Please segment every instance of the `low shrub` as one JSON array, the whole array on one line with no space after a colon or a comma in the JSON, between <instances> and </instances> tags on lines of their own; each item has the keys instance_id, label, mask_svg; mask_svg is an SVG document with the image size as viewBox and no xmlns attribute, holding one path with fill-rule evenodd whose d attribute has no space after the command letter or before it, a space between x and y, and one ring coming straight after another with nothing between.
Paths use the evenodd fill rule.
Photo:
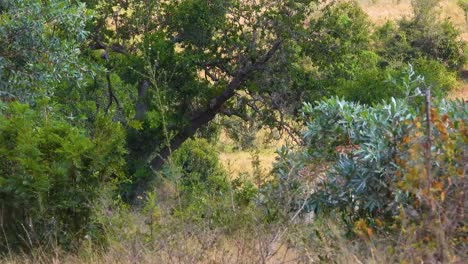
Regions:
<instances>
[{"instance_id":1,"label":"low shrub","mask_svg":"<svg viewBox=\"0 0 468 264\"><path fill-rule=\"evenodd\" d=\"M206 139L200 138L195 138L187 141L177 150L173 154L165 169L165 176L176 188L177 203L173 208L173 212L177 219L200 224L204 223L212 227L219 227L224 229L231 230L238 228L252 220L251 215L254 206L252 202L255 198L256 194L256 189L253 184L246 180L238 179L230 181L227 173L220 163L214 147L210 145Z\"/></svg>"},{"instance_id":2,"label":"low shrub","mask_svg":"<svg viewBox=\"0 0 468 264\"><path fill-rule=\"evenodd\" d=\"M413 263L458 260L463 258L462 236L464 223L463 214L466 165L465 145L468 140L466 130L468 111L466 103L460 101L450 102L433 98L432 106L428 111L420 97L412 96L407 99L392 100L371 107L335 98L327 99L313 104L306 104L303 109L307 122L305 137L307 144L306 148L297 152L280 152L280 158L276 166L276 196L270 196L276 203L281 203L286 196L288 210L293 213L304 206L304 212L312 211L319 214L340 215L350 233L369 240L377 231L392 235L393 239L390 244L399 259ZM424 82L420 78L420 89L425 90ZM326 169L321 176L319 163Z\"/></svg>"},{"instance_id":3,"label":"low shrub","mask_svg":"<svg viewBox=\"0 0 468 264\"><path fill-rule=\"evenodd\" d=\"M227 174L223 168L219 161L218 155L215 150L206 139L195 138L187 140L184 144L174 152L168 166L173 166L175 170L179 172L182 185L189 188L192 186L201 185L205 186L208 190L214 190L220 188L224 190L228 183L225 183Z\"/></svg>"},{"instance_id":4,"label":"low shrub","mask_svg":"<svg viewBox=\"0 0 468 264\"><path fill-rule=\"evenodd\" d=\"M459 38L460 33L450 21L446 20L429 25L422 25L413 18L411 19L401 19L398 23L388 22L381 27L377 29L375 37L379 51L378 52L384 59L390 62L400 61L408 63L412 63L419 58L438 61L451 70L456 70L463 66L466 61L466 57L464 53L467 43ZM432 19L437 21L437 17Z\"/></svg>"},{"instance_id":5,"label":"low shrub","mask_svg":"<svg viewBox=\"0 0 468 264\"><path fill-rule=\"evenodd\" d=\"M94 230L92 212L94 200L99 196L103 184L113 184L124 177L122 173L124 146L124 133L119 124L113 122L101 114L92 125L91 134L86 134L82 129L72 126L60 115L51 111L49 106L39 110L32 109L27 105L16 103L3 105L0 116L0 214L4 236L0 243L0 251L31 247L39 243L63 246L68 249L78 245L85 236Z\"/></svg>"}]
</instances>

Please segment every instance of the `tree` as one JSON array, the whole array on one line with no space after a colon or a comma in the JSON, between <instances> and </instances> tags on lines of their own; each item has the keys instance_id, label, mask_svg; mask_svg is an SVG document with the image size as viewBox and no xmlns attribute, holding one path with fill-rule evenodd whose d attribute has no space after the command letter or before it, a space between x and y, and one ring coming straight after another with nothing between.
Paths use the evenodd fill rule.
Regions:
<instances>
[{"instance_id":1,"label":"tree","mask_svg":"<svg viewBox=\"0 0 468 264\"><path fill-rule=\"evenodd\" d=\"M320 71L327 75L328 79L343 78L349 79L354 77L357 72L366 68L371 64L367 61L371 51L372 25L369 18L357 2L353 1L345 2L331 3L324 8L320 16L312 21L309 30L310 39L305 54L310 57L314 65L318 67Z\"/></svg>"},{"instance_id":2,"label":"tree","mask_svg":"<svg viewBox=\"0 0 468 264\"><path fill-rule=\"evenodd\" d=\"M53 0L45 2L38 0L24 0L20 1L2 0L0 6L0 97L13 97L22 101L30 101L36 97L46 95L51 96L62 81L73 80L78 83L82 81L88 69L80 60L80 46L87 37L85 26L86 22L89 17L85 5L66 0Z\"/></svg>"},{"instance_id":3,"label":"tree","mask_svg":"<svg viewBox=\"0 0 468 264\"><path fill-rule=\"evenodd\" d=\"M122 81L135 87L133 119L142 123L141 130L130 129L128 143L131 158L130 170L132 174L149 164L152 170L158 170L168 158L173 150L177 148L200 128L207 125L217 115L224 112L235 113L230 104L234 98L247 95L250 99L284 92L284 84L293 60L297 54L299 44L302 40L307 18L315 1L311 0L292 1L255 1L217 0L213 1L191 0L163 2L153 1L148 6L147 1L136 0L132 1L87 1L89 6L94 7L98 14L93 23L91 49L101 50L102 62L109 72L118 74ZM150 172L141 172L134 180L136 184L136 193L141 194L148 182ZM274 101L268 100L264 106L280 108Z\"/></svg>"}]
</instances>

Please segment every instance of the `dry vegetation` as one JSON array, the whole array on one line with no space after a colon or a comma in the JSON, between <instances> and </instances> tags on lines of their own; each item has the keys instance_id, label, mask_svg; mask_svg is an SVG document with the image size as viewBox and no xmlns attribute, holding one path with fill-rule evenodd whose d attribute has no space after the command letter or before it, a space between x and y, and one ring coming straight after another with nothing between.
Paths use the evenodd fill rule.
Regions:
<instances>
[{"instance_id":1,"label":"dry vegetation","mask_svg":"<svg viewBox=\"0 0 468 264\"><path fill-rule=\"evenodd\" d=\"M220 153L220 160L225 168L226 168L232 177L236 177L240 174L245 174L252 175L253 172L252 163L254 159L254 153L247 151L237 151L233 152L224 152ZM275 154L276 148L269 148L261 150L258 154L259 154L260 167L263 171L267 171L271 170L277 155Z\"/></svg>"},{"instance_id":2,"label":"dry vegetation","mask_svg":"<svg viewBox=\"0 0 468 264\"><path fill-rule=\"evenodd\" d=\"M213 264L217 263L236 264L247 264L260 263L269 264L292 263L329 263L322 260L333 257L339 263L359 264L364 263L374 264L383 263L389 263L392 259L392 255L370 243L366 243L366 250L344 239L342 234L334 227L330 227L332 234L328 237L324 237L319 250L313 245L304 245L293 247L287 243L276 241L275 234L264 234L253 231L253 233L246 232L238 233L232 237L226 238L215 232L208 231L194 235L195 232L190 232L173 234L169 237L156 242L143 243L141 239L116 243L110 246L107 251L101 254L96 253L96 249L90 247L81 249L79 255L74 255L57 250L54 254L45 253L39 249L35 251L34 256L13 256L5 258L1 263L10 264L59 264L66 263L75 264L140 263L144 264L171 263L177 264L188 263ZM299 234L291 233L291 235L302 236ZM367 256L362 252L367 251Z\"/></svg>"},{"instance_id":3,"label":"dry vegetation","mask_svg":"<svg viewBox=\"0 0 468 264\"><path fill-rule=\"evenodd\" d=\"M378 25L382 24L389 20L394 20L410 16L412 12L411 7L411 0L360 0L362 7L372 20L372 21ZM440 10L442 17L449 18L460 31L460 36L463 40L468 41L468 25L465 19L463 11L457 4L457 0L441 0ZM459 86L451 93L450 98L455 99L459 98L463 100L468 100L468 79L465 78L459 82Z\"/></svg>"},{"instance_id":4,"label":"dry vegetation","mask_svg":"<svg viewBox=\"0 0 468 264\"><path fill-rule=\"evenodd\" d=\"M411 5L411 0L359 0L363 8L373 21L377 24L382 24L388 20L394 20L410 16L412 12ZM457 4L457 0L441 0L440 11L443 17L449 18L459 29L461 32L461 38L468 41L468 27L466 23L463 11Z\"/></svg>"}]
</instances>

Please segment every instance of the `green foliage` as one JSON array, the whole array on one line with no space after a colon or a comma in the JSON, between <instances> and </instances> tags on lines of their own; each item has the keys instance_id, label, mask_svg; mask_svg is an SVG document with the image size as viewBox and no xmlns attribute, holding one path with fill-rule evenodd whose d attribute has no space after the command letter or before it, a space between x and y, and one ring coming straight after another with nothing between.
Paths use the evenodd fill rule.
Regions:
<instances>
[{"instance_id":1,"label":"green foliage","mask_svg":"<svg viewBox=\"0 0 468 264\"><path fill-rule=\"evenodd\" d=\"M316 193L312 199L312 206L319 210L326 210L330 208L335 208L353 218L365 217L369 215L386 215L394 213L396 204L393 202L395 193L389 188L394 180L393 175L396 169L392 161L396 151L396 144L403 138L408 128L403 123L412 114L407 104L403 101L394 100L389 104L367 107L333 98L319 103L314 107L306 105L304 109L305 114L313 118L307 125L308 129L305 136L308 141L308 148L311 156L323 157L323 153L328 153L328 157L336 160L329 174L323 189ZM336 155L335 148L345 146L350 148L350 154Z\"/></svg>"},{"instance_id":2,"label":"green foliage","mask_svg":"<svg viewBox=\"0 0 468 264\"><path fill-rule=\"evenodd\" d=\"M419 99L391 100L371 107L334 98L318 102L314 105L306 103L303 110L307 121L307 130L304 136L307 143L306 149L296 152L280 152L280 159L275 166L276 182L276 189L273 193L288 193L287 198L296 195L286 206L292 210L308 199L307 209L317 212L339 212L351 228L363 228L368 223L382 227L382 221L393 223L401 220L401 210L406 212L417 209L420 216L425 216L434 200L444 204L450 195L452 200L458 199L462 185L461 153L463 144L466 139L465 131L466 107L462 102L435 101L431 113L432 127L434 138L430 163L432 167L431 194L423 190L426 185L424 174L426 156L422 155L424 147L421 143L427 133L422 125L424 112ZM421 89L425 89L424 79L412 77L408 86L417 86ZM455 237L452 228L459 223L447 223L440 227L451 237ZM320 169L316 164L324 164L326 178L316 178ZM442 214L456 214L455 204L449 211L433 211ZM315 185L311 197L307 198L307 188L311 183ZM281 195L270 197L276 202L281 201ZM440 207L449 208L448 204Z\"/></svg>"},{"instance_id":3,"label":"green foliage","mask_svg":"<svg viewBox=\"0 0 468 264\"><path fill-rule=\"evenodd\" d=\"M365 104L371 104L394 97L402 97L404 94L404 90L393 82L390 80L395 78L399 73L399 71L390 67L383 68L379 66L380 60L379 56L372 52L368 52L362 56L367 56L367 59L361 59L361 63L368 61L358 69L353 70L353 79L339 78L335 78L334 90L334 94L348 100ZM363 66L367 64L367 68Z\"/></svg>"},{"instance_id":4,"label":"green foliage","mask_svg":"<svg viewBox=\"0 0 468 264\"><path fill-rule=\"evenodd\" d=\"M221 190L226 188L227 184L222 183L226 180L226 173L219 162L218 156L214 149L206 139L189 139L176 151L173 154L171 159L172 163L181 172L181 181L184 186L193 186L200 184L207 187L209 191L218 189Z\"/></svg>"},{"instance_id":5,"label":"green foliage","mask_svg":"<svg viewBox=\"0 0 468 264\"><path fill-rule=\"evenodd\" d=\"M216 145L219 140L221 133L222 125L216 120L214 120L204 127L199 129L197 132L196 137L203 138L207 140L210 144L215 145Z\"/></svg>"},{"instance_id":6,"label":"green foliage","mask_svg":"<svg viewBox=\"0 0 468 264\"><path fill-rule=\"evenodd\" d=\"M377 39L379 43L379 54L389 62L395 61L412 62L420 58L425 58L431 60L436 60L444 64L444 66L450 69L455 70L463 66L466 60L464 53L466 46L464 41L459 39L459 32L449 20L444 20L439 23L437 18L430 18L430 22L424 22L415 17L410 19L402 19L396 24L389 22L377 30Z\"/></svg>"},{"instance_id":7,"label":"green foliage","mask_svg":"<svg viewBox=\"0 0 468 264\"><path fill-rule=\"evenodd\" d=\"M83 81L85 73L90 70L81 61L79 48L88 35L84 28L87 20L90 16L90 12L86 9L84 4L77 4L73 1L65 0L54 0L45 2L37 0L29 0L13 1L8 0L0 2L0 92L5 93L9 96L19 96L22 101L38 95L46 95L51 96L63 80L73 80L78 83Z\"/></svg>"},{"instance_id":8,"label":"green foliage","mask_svg":"<svg viewBox=\"0 0 468 264\"><path fill-rule=\"evenodd\" d=\"M0 250L15 249L19 246L31 246L48 241L70 248L78 245L91 228L93 203L99 195L102 186L106 183L112 184L123 179L122 168L124 164L123 155L125 151L123 144L125 136L120 125L103 116L98 116L88 134L82 129L72 126L47 106L38 111L23 104L11 103L0 114L0 203L2 207L2 222L7 233Z\"/></svg>"},{"instance_id":9,"label":"green foliage","mask_svg":"<svg viewBox=\"0 0 468 264\"><path fill-rule=\"evenodd\" d=\"M231 1L221 0L210 1L198 0L191 0L187 1L174 1L167 9L168 15L168 22L171 32L177 32L178 38L182 39L188 44L193 44L196 46L202 47L211 42L216 30L222 26L226 19L225 15L228 8L231 4Z\"/></svg>"},{"instance_id":10,"label":"green foliage","mask_svg":"<svg viewBox=\"0 0 468 264\"><path fill-rule=\"evenodd\" d=\"M432 93L440 97L447 95L457 84L457 74L447 69L443 64L438 61L429 59L420 58L415 61L414 68L415 73L419 75L424 76L426 84L432 87Z\"/></svg>"},{"instance_id":11,"label":"green foliage","mask_svg":"<svg viewBox=\"0 0 468 264\"><path fill-rule=\"evenodd\" d=\"M458 0L457 3L460 7L461 8L463 9L465 16L465 20L468 24L468 1L466 0Z\"/></svg>"},{"instance_id":12,"label":"green foliage","mask_svg":"<svg viewBox=\"0 0 468 264\"><path fill-rule=\"evenodd\" d=\"M288 87L290 63L300 49L299 43L304 39L304 24L316 0L286 1L258 1L254 3L239 1L218 1L184 0L167 2L138 0L126 1L112 1L86 0L87 5L95 11L94 19L87 25L92 33L88 52L92 60L105 67L107 72L98 74L98 87L89 88L89 95L99 95L98 101L102 107L102 99L114 102L113 95L126 103L111 109L119 118L122 111L129 120L133 116L141 122L138 130L130 128L128 133L129 171L136 186L149 186L143 183L154 175L149 168L141 169L149 163L155 171L161 169L162 160L167 160L170 146L180 146L171 142L185 141L210 122L223 110L229 110L231 101L241 94L237 92L244 89L269 98L270 93L288 93ZM110 82L100 84L104 74L112 77ZM264 105L270 109L273 102Z\"/></svg>"},{"instance_id":13,"label":"green foliage","mask_svg":"<svg viewBox=\"0 0 468 264\"><path fill-rule=\"evenodd\" d=\"M394 83L392 79L398 79L405 70L408 63L414 64L416 73L426 76L428 83L435 87L437 95L443 95L456 85L455 70L462 66L465 61L464 49L466 45L464 41L459 39L459 33L448 20L440 22L436 16L433 2L417 1L413 3L415 15L409 19L403 19L396 22L388 22L380 27L375 27L356 1L347 1L343 2L334 2L326 6L319 17L311 21L309 41L304 47L303 54L310 57L310 65L301 65L311 68L309 75L314 75L316 80L311 80L301 86L314 90L323 89L320 93L310 93L309 100L315 100L324 95L329 96L341 96L347 100L368 104L372 104L392 97L399 98L405 96L405 89Z\"/></svg>"},{"instance_id":14,"label":"green foliage","mask_svg":"<svg viewBox=\"0 0 468 264\"><path fill-rule=\"evenodd\" d=\"M311 65L317 69L311 73L317 76L315 89L325 89L325 95L332 96L341 96L348 100L369 104L392 97L400 97L404 95L403 91L389 80L401 71L401 65L391 65L383 59L374 46L376 42L372 40L376 37L372 32L373 26L367 16L356 1L327 4L321 16L311 23L311 36L304 53L310 57ZM313 100L321 97L308 99Z\"/></svg>"},{"instance_id":15,"label":"green foliage","mask_svg":"<svg viewBox=\"0 0 468 264\"><path fill-rule=\"evenodd\" d=\"M0 251L30 247L43 242L71 248L79 245L87 235L95 239L99 237L111 209L122 209L127 216L133 212L117 198L97 216L93 214L97 199L104 189L108 195L118 185L122 194L141 198L142 214L149 219L151 236L162 228L161 215L165 213L180 222L194 223L198 226L231 229L264 221L289 223L303 210L331 211L335 209L367 232L366 221L372 222L379 217L392 219L403 205L419 210L414 202L420 191L409 167L420 165L421 157L403 166L395 159L411 156L400 143L414 132L421 98L375 103L392 97L403 98L417 87L422 89L423 78L411 79L416 74L424 75L426 84L433 87L433 93L443 95L454 86L456 79L453 71L465 63L463 54L466 44L458 39L458 33L450 22L436 19L435 1L413 0L415 17L376 28L356 1L337 1L323 6L319 0L245 1L201 0L148 1L144 0L84 0L80 2L69 0L0 0L0 214L5 240L0 240ZM340 96L352 102L334 98L303 107L308 124L306 134L307 150L297 152L284 148L279 151L279 162L274 166L276 178L268 184L260 169L258 154L254 154L254 181L243 178L230 180L213 147L222 125L242 149L254 147L257 132L263 125L280 131L286 127L292 134L301 102L331 95ZM453 185L440 175L458 171L460 150L452 144L462 144L458 127L446 132L455 138L446 147L437 142L438 164L450 159L435 172L445 185L433 195L441 199L443 190L453 202ZM174 195L171 201L164 200L162 190L151 192L143 199L143 190L158 175ZM454 110L449 119L465 118L465 113L439 104L441 114ZM213 122L219 114L235 116L217 124ZM140 232L136 219L129 234L136 235ZM120 219L116 224L123 229L131 220ZM348 151L338 156L336 151L344 147ZM437 136L444 137L443 129L437 128ZM29 102L25 106L12 101Z\"/></svg>"},{"instance_id":16,"label":"green foliage","mask_svg":"<svg viewBox=\"0 0 468 264\"><path fill-rule=\"evenodd\" d=\"M222 120L222 123L228 136L234 141L237 149L244 150L250 149L255 147L255 142L257 134L260 128L260 124L253 119L254 118L249 118L249 120L243 120L238 117L227 117Z\"/></svg>"},{"instance_id":17,"label":"green foliage","mask_svg":"<svg viewBox=\"0 0 468 264\"><path fill-rule=\"evenodd\" d=\"M370 50L371 32L372 26L368 17L360 7L356 1L345 1L347 2L333 3L327 6L320 17L316 20L311 22L310 28L311 32L310 42L306 52L312 59L315 65L327 73L335 77L339 77L348 79L360 70L367 66L365 59L370 55L365 53Z\"/></svg>"},{"instance_id":18,"label":"green foliage","mask_svg":"<svg viewBox=\"0 0 468 264\"><path fill-rule=\"evenodd\" d=\"M171 162L167 164L166 172L171 173L167 175L177 187L179 204L175 209L175 215L182 220L198 223L207 223L213 227L222 227L230 229L238 228L243 224L247 223L256 193L256 189L249 181L238 179L231 182L228 180L226 172L219 162L217 153L207 140L196 138L187 141L176 151L172 154ZM168 166L174 166L170 169Z\"/></svg>"},{"instance_id":19,"label":"green foliage","mask_svg":"<svg viewBox=\"0 0 468 264\"><path fill-rule=\"evenodd\" d=\"M421 58L414 60L414 65L400 66L398 70L391 66L383 68L376 66L361 69L355 73L356 79L352 80L348 80L340 78L336 79L335 92L336 95L351 101L371 105L380 101L392 98L403 98L408 95L408 87L405 86L406 78L409 72L414 75L424 76L425 83L432 87L433 94L439 97L446 96L457 84L457 73L449 70L441 62L430 59ZM377 65L369 63L368 65Z\"/></svg>"}]
</instances>

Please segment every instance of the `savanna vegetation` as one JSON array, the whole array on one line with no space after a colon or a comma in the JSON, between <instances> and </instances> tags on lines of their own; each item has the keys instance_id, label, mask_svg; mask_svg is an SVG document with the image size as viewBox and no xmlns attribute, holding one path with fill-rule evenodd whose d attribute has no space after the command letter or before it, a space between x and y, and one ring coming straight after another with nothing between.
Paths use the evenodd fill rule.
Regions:
<instances>
[{"instance_id":1,"label":"savanna vegetation","mask_svg":"<svg viewBox=\"0 0 468 264\"><path fill-rule=\"evenodd\" d=\"M376 23L368 9L382 1L274 0L0 0L0 263L463 263L468 258L466 217L468 105L455 95L466 86L467 58L466 20L467 2L463 0L431 0L391 1L390 5L408 4L410 13ZM462 18L455 21L442 8L449 4Z\"/></svg>"}]
</instances>

